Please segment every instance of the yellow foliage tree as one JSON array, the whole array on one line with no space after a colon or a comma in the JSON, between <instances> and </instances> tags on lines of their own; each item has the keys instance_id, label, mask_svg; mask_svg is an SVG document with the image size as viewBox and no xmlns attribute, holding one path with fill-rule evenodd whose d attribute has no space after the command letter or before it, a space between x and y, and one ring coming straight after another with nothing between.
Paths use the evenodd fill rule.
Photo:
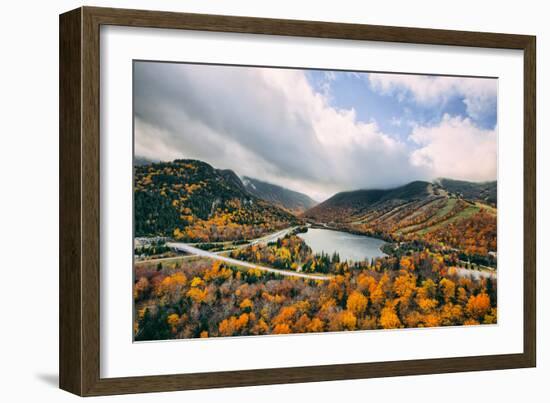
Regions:
<instances>
[{"instance_id":1,"label":"yellow foliage tree","mask_svg":"<svg viewBox=\"0 0 550 403\"><path fill-rule=\"evenodd\" d=\"M445 302L448 303L454 299L456 286L454 282L453 281L446 278L442 278L439 283Z\"/></svg>"},{"instance_id":2,"label":"yellow foliage tree","mask_svg":"<svg viewBox=\"0 0 550 403\"><path fill-rule=\"evenodd\" d=\"M436 299L424 297L422 296L418 296L416 300L418 306L424 314L425 313L429 313L438 306L438 302Z\"/></svg>"},{"instance_id":3,"label":"yellow foliage tree","mask_svg":"<svg viewBox=\"0 0 550 403\"><path fill-rule=\"evenodd\" d=\"M432 314L425 315L423 319L423 323L425 327L435 327L440 326L441 322L439 315L436 313L430 313Z\"/></svg>"},{"instance_id":4,"label":"yellow foliage tree","mask_svg":"<svg viewBox=\"0 0 550 403\"><path fill-rule=\"evenodd\" d=\"M356 317L362 317L367 307L368 303L368 298L358 291L354 291L348 296L346 305L347 309L353 313Z\"/></svg>"},{"instance_id":5,"label":"yellow foliage tree","mask_svg":"<svg viewBox=\"0 0 550 403\"><path fill-rule=\"evenodd\" d=\"M155 294L158 296L162 296L170 294L174 295L177 291L181 291L187 282L187 280L184 274L180 272L178 272L166 277L155 287Z\"/></svg>"},{"instance_id":6,"label":"yellow foliage tree","mask_svg":"<svg viewBox=\"0 0 550 403\"><path fill-rule=\"evenodd\" d=\"M286 322L291 322L293 319L297 311L295 307L291 306L285 306L280 309L278 314L273 319L273 324L282 324Z\"/></svg>"},{"instance_id":7,"label":"yellow foliage tree","mask_svg":"<svg viewBox=\"0 0 550 403\"><path fill-rule=\"evenodd\" d=\"M289 325L285 323L278 323L273 329L273 334L287 334L291 333L291 329Z\"/></svg>"},{"instance_id":8,"label":"yellow foliage tree","mask_svg":"<svg viewBox=\"0 0 550 403\"><path fill-rule=\"evenodd\" d=\"M247 326L249 322L249 314L243 313L238 317L232 316L228 319L224 319L218 326L219 333L223 336L231 336L243 331Z\"/></svg>"},{"instance_id":9,"label":"yellow foliage tree","mask_svg":"<svg viewBox=\"0 0 550 403\"><path fill-rule=\"evenodd\" d=\"M190 298L196 303L200 303L205 302L208 294L206 289L202 289L197 287L193 287L188 290L187 295Z\"/></svg>"},{"instance_id":10,"label":"yellow foliage tree","mask_svg":"<svg viewBox=\"0 0 550 403\"><path fill-rule=\"evenodd\" d=\"M410 256L402 256L400 260L400 267L402 270L409 271L413 271L415 268L414 262Z\"/></svg>"},{"instance_id":11,"label":"yellow foliage tree","mask_svg":"<svg viewBox=\"0 0 550 403\"><path fill-rule=\"evenodd\" d=\"M294 328L295 332L299 333L303 333L307 332L307 329L310 324L311 321L307 314L302 314L299 318L294 325Z\"/></svg>"},{"instance_id":12,"label":"yellow foliage tree","mask_svg":"<svg viewBox=\"0 0 550 403\"><path fill-rule=\"evenodd\" d=\"M476 296L470 296L467 304L465 309L468 315L473 319L478 320L482 320L485 315L490 311L491 307L490 300L489 296L485 293L481 293Z\"/></svg>"},{"instance_id":13,"label":"yellow foliage tree","mask_svg":"<svg viewBox=\"0 0 550 403\"><path fill-rule=\"evenodd\" d=\"M269 327L266 322L262 317L254 326L252 330L253 334L257 334L258 335L263 334L267 334L269 331Z\"/></svg>"},{"instance_id":14,"label":"yellow foliage tree","mask_svg":"<svg viewBox=\"0 0 550 403\"><path fill-rule=\"evenodd\" d=\"M462 323L463 317L463 308L459 305L454 305L450 302L443 306L440 312L441 320L441 324L446 326L458 324Z\"/></svg>"},{"instance_id":15,"label":"yellow foliage tree","mask_svg":"<svg viewBox=\"0 0 550 403\"><path fill-rule=\"evenodd\" d=\"M307 327L307 331L310 332L316 332L314 333L322 332L324 329L324 322L320 319L316 317L312 318L312 319Z\"/></svg>"},{"instance_id":16,"label":"yellow foliage tree","mask_svg":"<svg viewBox=\"0 0 550 403\"><path fill-rule=\"evenodd\" d=\"M402 325L400 320L395 311L395 307L392 303L388 301L383 309L382 309L379 321L381 327L385 329L400 328Z\"/></svg>"},{"instance_id":17,"label":"yellow foliage tree","mask_svg":"<svg viewBox=\"0 0 550 403\"><path fill-rule=\"evenodd\" d=\"M244 311L249 313L253 308L253 303L249 298L245 298L240 304L239 307Z\"/></svg>"},{"instance_id":18,"label":"yellow foliage tree","mask_svg":"<svg viewBox=\"0 0 550 403\"><path fill-rule=\"evenodd\" d=\"M357 323L357 318L352 312L348 310L344 310L337 313L331 317L330 324L330 330L336 331L347 330L355 330Z\"/></svg>"},{"instance_id":19,"label":"yellow foliage tree","mask_svg":"<svg viewBox=\"0 0 550 403\"><path fill-rule=\"evenodd\" d=\"M191 287L198 287L203 285L204 283L204 281L199 277L194 277L191 282Z\"/></svg>"},{"instance_id":20,"label":"yellow foliage tree","mask_svg":"<svg viewBox=\"0 0 550 403\"><path fill-rule=\"evenodd\" d=\"M168 325L170 325L172 331L174 334L177 330L177 326L180 318L178 314L174 313L167 317L167 321Z\"/></svg>"},{"instance_id":21,"label":"yellow foliage tree","mask_svg":"<svg viewBox=\"0 0 550 403\"><path fill-rule=\"evenodd\" d=\"M402 305L408 307L411 299L416 289L416 277L409 273L404 273L398 277L394 280L393 287L394 293L398 296L400 301Z\"/></svg>"}]
</instances>

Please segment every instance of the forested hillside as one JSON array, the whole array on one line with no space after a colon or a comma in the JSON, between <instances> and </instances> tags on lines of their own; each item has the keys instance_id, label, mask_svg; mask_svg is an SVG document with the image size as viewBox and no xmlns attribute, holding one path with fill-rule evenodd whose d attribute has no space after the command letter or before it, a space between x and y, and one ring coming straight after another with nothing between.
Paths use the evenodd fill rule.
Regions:
<instances>
[{"instance_id":1,"label":"forested hillside","mask_svg":"<svg viewBox=\"0 0 550 403\"><path fill-rule=\"evenodd\" d=\"M435 181L435 182L448 191L466 199L474 201L481 201L495 206L497 202L497 181L479 182L474 182L462 181L445 178L441 178Z\"/></svg>"},{"instance_id":2,"label":"forested hillside","mask_svg":"<svg viewBox=\"0 0 550 403\"><path fill-rule=\"evenodd\" d=\"M442 184L417 181L398 188L385 190L362 190L340 193L304 213L304 217L312 222L321 223L336 228L374 235L393 241L403 241L422 240L432 244L442 243L446 246L459 249L470 255L485 255L496 250L496 208L489 204L478 200L486 195L486 185L478 185L474 183L445 180Z\"/></svg>"},{"instance_id":3,"label":"forested hillside","mask_svg":"<svg viewBox=\"0 0 550 403\"><path fill-rule=\"evenodd\" d=\"M237 254L248 260L262 262L271 260L284 265L293 260L322 263L328 272L336 274L329 281L321 282L298 278L284 277L254 269L242 270L218 262L201 259L186 261L184 270L166 265L161 271L154 264L137 267L134 294L136 305L135 340L151 340L316 332L490 324L497 322L497 304L496 279L463 277L458 275L456 254L443 255L425 250L408 256L379 259L373 264L366 262L344 263L335 257L315 256L295 237L290 236L275 244L264 246L254 245ZM280 260L283 251L287 256Z\"/></svg>"},{"instance_id":4,"label":"forested hillside","mask_svg":"<svg viewBox=\"0 0 550 403\"><path fill-rule=\"evenodd\" d=\"M147 236L163 236L190 241L216 241L252 238L298 223L297 217L275 206L248 193L236 174L228 170L218 170L204 162L193 160L177 160L172 162L155 163L135 166L134 184L135 232L136 237Z\"/></svg>"},{"instance_id":5,"label":"forested hillside","mask_svg":"<svg viewBox=\"0 0 550 403\"><path fill-rule=\"evenodd\" d=\"M377 189L357 190L345 192L340 192L306 212L304 216L313 220L325 222L342 220L375 210L381 210L396 205L415 200L422 200L434 195L433 186L429 182L415 181L404 186L392 189Z\"/></svg>"},{"instance_id":6,"label":"forested hillside","mask_svg":"<svg viewBox=\"0 0 550 403\"><path fill-rule=\"evenodd\" d=\"M247 191L255 196L298 215L315 206L318 203L305 194L287 189L286 188L245 176L243 182Z\"/></svg>"},{"instance_id":7,"label":"forested hillside","mask_svg":"<svg viewBox=\"0 0 550 403\"><path fill-rule=\"evenodd\" d=\"M486 187L448 182L416 181L394 189L362 190L339 193L297 217L280 206L288 189L262 188L263 199L249 191L252 181L243 183L234 171L217 169L206 163L194 160L178 160L168 163L144 163L135 166L135 236L154 237L136 250L134 293L135 311L134 332L135 340L231 336L488 324L497 323L496 238L496 206L483 200ZM299 235L312 229L316 231L333 230L372 236L385 240L381 256L370 259L348 259L335 252L316 251ZM177 254L170 245L156 235L183 241L175 244L196 243L196 255Z\"/></svg>"}]
</instances>

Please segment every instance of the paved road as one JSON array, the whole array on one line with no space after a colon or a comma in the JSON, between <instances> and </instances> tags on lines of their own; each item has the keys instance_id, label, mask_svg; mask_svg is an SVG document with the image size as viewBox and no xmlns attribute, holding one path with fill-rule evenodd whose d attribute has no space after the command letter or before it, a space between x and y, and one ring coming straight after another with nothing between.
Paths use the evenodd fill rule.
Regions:
<instances>
[{"instance_id":1,"label":"paved road","mask_svg":"<svg viewBox=\"0 0 550 403\"><path fill-rule=\"evenodd\" d=\"M184 243L166 243L167 246L176 250L200 256L206 257L223 261L230 264L253 269L258 269L263 271L275 273L284 276L289 276L309 279L326 281L331 279L331 276L325 275L321 275L300 273L292 271L282 270L247 262L227 257L211 252L200 249Z\"/></svg>"},{"instance_id":2,"label":"paved road","mask_svg":"<svg viewBox=\"0 0 550 403\"><path fill-rule=\"evenodd\" d=\"M243 247L251 245L260 244L268 244L268 243L276 241L278 238L282 238L292 231L299 227L296 226L294 227L290 227L279 231L253 240L248 244L241 245L243 246Z\"/></svg>"},{"instance_id":3,"label":"paved road","mask_svg":"<svg viewBox=\"0 0 550 403\"><path fill-rule=\"evenodd\" d=\"M496 270L480 269L482 270L468 269L460 267L455 267L456 272L458 276L463 277L472 277L478 280L481 278L488 278L495 279L497 278L497 274Z\"/></svg>"},{"instance_id":4,"label":"paved road","mask_svg":"<svg viewBox=\"0 0 550 403\"><path fill-rule=\"evenodd\" d=\"M231 247L212 253L221 254L236 249L247 247L252 245L259 244L265 245L276 240L285 236L289 233L297 228L299 228L296 226L290 227L271 234L266 235L252 240L248 243L237 245L230 245L232 241L216 242L206 242L212 244L227 244ZM156 258L152 259L142 260L136 260L134 264L141 264L148 263L165 261L178 260L190 258L195 256L176 256L174 257ZM186 244L190 246L199 245L205 242L194 242Z\"/></svg>"}]
</instances>

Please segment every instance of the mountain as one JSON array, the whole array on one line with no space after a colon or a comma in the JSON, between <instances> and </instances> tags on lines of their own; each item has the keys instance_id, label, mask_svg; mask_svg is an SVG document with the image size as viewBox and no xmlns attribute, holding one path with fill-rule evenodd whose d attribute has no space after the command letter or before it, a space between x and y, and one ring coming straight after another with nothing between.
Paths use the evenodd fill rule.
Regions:
<instances>
[{"instance_id":1,"label":"mountain","mask_svg":"<svg viewBox=\"0 0 550 403\"><path fill-rule=\"evenodd\" d=\"M246 187L241 180L237 174L233 171L229 169L221 170L217 168L216 173L222 177L223 177L227 184L233 188L238 190L243 196L248 192Z\"/></svg>"},{"instance_id":2,"label":"mountain","mask_svg":"<svg viewBox=\"0 0 550 403\"><path fill-rule=\"evenodd\" d=\"M190 241L205 242L234 240L247 238L251 239L297 223L297 218L288 212L249 193L237 175L232 170L219 170L204 162L196 160L176 160L172 162L164 162L134 165L134 192L135 236L163 236Z\"/></svg>"},{"instance_id":3,"label":"mountain","mask_svg":"<svg viewBox=\"0 0 550 403\"><path fill-rule=\"evenodd\" d=\"M310 219L324 222L331 221L341 221L351 217L355 217L373 210L382 210L415 200L423 200L432 197L437 197L439 190L434 188L431 183L422 181L415 181L403 186L391 189L376 189L358 190L338 193L304 213L304 217Z\"/></svg>"},{"instance_id":4,"label":"mountain","mask_svg":"<svg viewBox=\"0 0 550 403\"><path fill-rule=\"evenodd\" d=\"M447 180L433 183L418 181L392 189L359 190L339 193L304 213L303 217L309 222L331 228L375 235L388 240L406 241L421 240L433 243L443 243L466 251L470 254L486 255L488 251L496 251L496 221L497 211L494 205L482 199L490 191L491 187L471 185L456 181ZM476 243L467 243L465 239L475 239Z\"/></svg>"},{"instance_id":5,"label":"mountain","mask_svg":"<svg viewBox=\"0 0 550 403\"><path fill-rule=\"evenodd\" d=\"M441 178L433 181L449 192L456 194L466 199L476 201L483 201L496 206L497 200L497 181L479 182L472 182L456 180L445 178Z\"/></svg>"},{"instance_id":6,"label":"mountain","mask_svg":"<svg viewBox=\"0 0 550 403\"><path fill-rule=\"evenodd\" d=\"M257 197L280 207L297 215L301 214L316 205L318 203L306 195L302 193L290 190L286 188L245 176L242 181L247 191L251 194Z\"/></svg>"}]
</instances>

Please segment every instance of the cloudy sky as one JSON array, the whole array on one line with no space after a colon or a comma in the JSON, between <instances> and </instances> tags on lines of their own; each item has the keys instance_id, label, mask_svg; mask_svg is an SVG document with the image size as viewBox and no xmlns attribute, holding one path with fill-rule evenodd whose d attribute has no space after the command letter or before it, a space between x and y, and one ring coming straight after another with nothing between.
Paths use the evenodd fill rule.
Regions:
<instances>
[{"instance_id":1,"label":"cloudy sky","mask_svg":"<svg viewBox=\"0 0 550 403\"><path fill-rule=\"evenodd\" d=\"M440 177L477 181L496 180L497 126L497 83L496 79L265 68L145 62L135 62L134 70L135 155L153 160L168 161L179 158L202 159L217 168L228 168L243 176L250 176L308 194L320 202L339 191L369 188L388 188L421 179L428 180Z\"/></svg>"}]
</instances>

